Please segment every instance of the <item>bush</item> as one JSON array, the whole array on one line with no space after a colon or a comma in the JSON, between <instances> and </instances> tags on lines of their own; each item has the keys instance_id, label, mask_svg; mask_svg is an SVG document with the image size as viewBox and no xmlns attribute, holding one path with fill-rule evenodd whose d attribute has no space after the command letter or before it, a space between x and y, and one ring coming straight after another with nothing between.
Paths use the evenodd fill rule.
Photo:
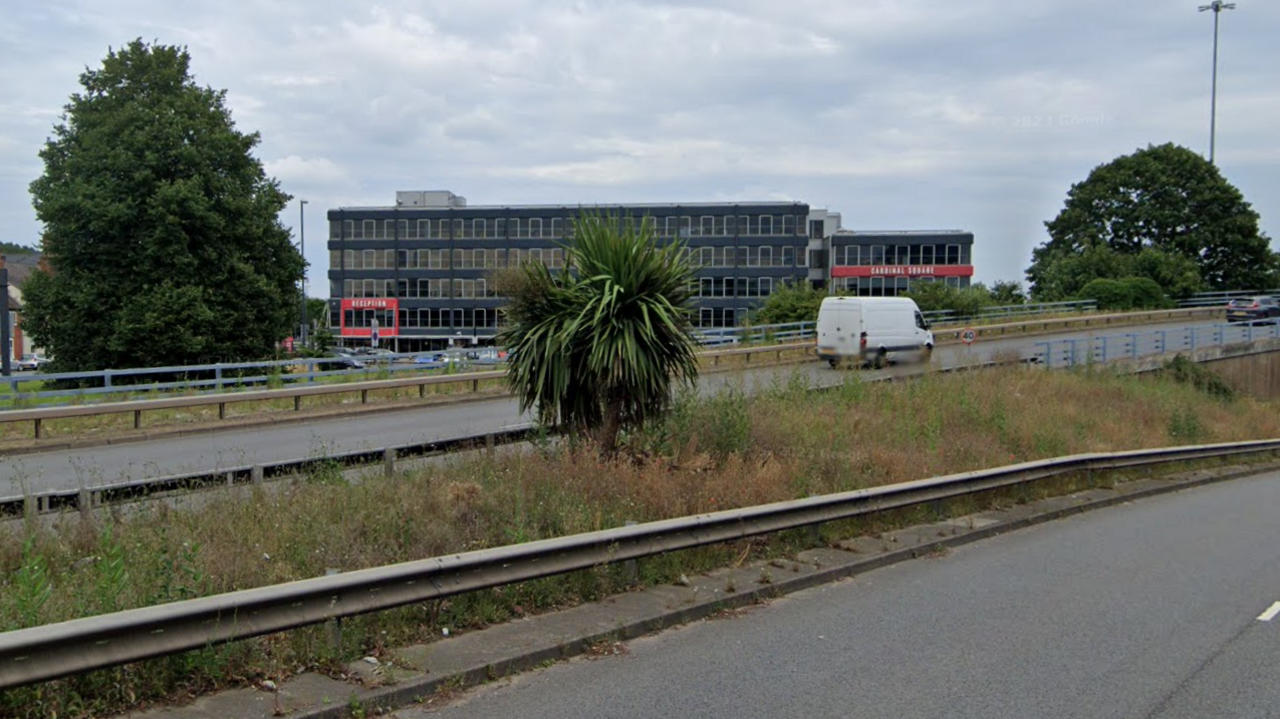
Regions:
<instances>
[{"instance_id":1,"label":"bush","mask_svg":"<svg viewBox=\"0 0 1280 719\"><path fill-rule=\"evenodd\" d=\"M1101 278L1092 280L1081 289L1079 299L1094 299L1101 310L1162 309L1173 305L1158 283L1148 277L1127 277L1122 279L1109 279Z\"/></svg>"}]
</instances>

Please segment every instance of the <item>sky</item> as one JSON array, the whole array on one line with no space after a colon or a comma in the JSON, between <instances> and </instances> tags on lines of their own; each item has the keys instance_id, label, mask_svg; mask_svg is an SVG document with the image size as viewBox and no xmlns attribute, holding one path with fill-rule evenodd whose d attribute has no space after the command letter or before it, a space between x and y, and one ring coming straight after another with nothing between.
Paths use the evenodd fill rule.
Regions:
<instances>
[{"instance_id":1,"label":"sky","mask_svg":"<svg viewBox=\"0 0 1280 719\"><path fill-rule=\"evenodd\" d=\"M796 200L842 213L843 227L856 230L963 229L974 233L975 281L1022 280L1033 248L1047 240L1043 223L1057 215L1071 186L1099 165L1152 144L1173 142L1208 155L1213 37L1213 13L1197 13L1197 0L789 0L710 0L680 3L615 0L382 0L172 0L13 0L0 29L0 239L34 246L40 234L27 186L44 170L38 155L85 69L134 38L188 47L196 83L224 90L237 128L262 134L256 155L294 200L280 218L297 233L304 198L311 295L326 293L325 212L341 206L392 205L396 190L452 190L474 204L681 202ZM1240 0L1220 17L1216 164L1260 214L1267 235L1280 236L1280 43L1280 2Z\"/></svg>"}]
</instances>

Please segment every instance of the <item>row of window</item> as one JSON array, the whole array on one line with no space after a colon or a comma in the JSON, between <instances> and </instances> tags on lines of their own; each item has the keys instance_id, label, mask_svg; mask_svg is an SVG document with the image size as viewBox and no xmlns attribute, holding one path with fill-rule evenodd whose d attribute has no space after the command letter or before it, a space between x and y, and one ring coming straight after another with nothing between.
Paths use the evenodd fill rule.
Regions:
<instances>
[{"instance_id":1,"label":"row of window","mask_svg":"<svg viewBox=\"0 0 1280 719\"><path fill-rule=\"evenodd\" d=\"M967 286L967 278L955 277L937 278L919 277L915 278L893 277L888 278L882 277L849 277L832 279L832 292L841 292L859 296L896 296L908 292L913 283L939 282L945 281L948 286L958 288Z\"/></svg>"},{"instance_id":2,"label":"row of window","mask_svg":"<svg viewBox=\"0 0 1280 719\"><path fill-rule=\"evenodd\" d=\"M572 236L573 222L568 218L551 217L547 218L499 218L392 220L330 220L330 239L366 240L385 239L483 239L534 238L559 239ZM700 215L626 217L619 219L625 229L633 229L642 221L657 235L663 237L728 237L740 235L757 236L786 236L805 235L805 216L785 214L766 215Z\"/></svg>"},{"instance_id":3,"label":"row of window","mask_svg":"<svg viewBox=\"0 0 1280 719\"><path fill-rule=\"evenodd\" d=\"M564 268L564 250L559 248L514 249L401 250L331 250L330 255L330 268L335 269L342 268L346 270L379 269L427 269L431 270L500 268L529 262L541 263L552 269Z\"/></svg>"},{"instance_id":4,"label":"row of window","mask_svg":"<svg viewBox=\"0 0 1280 719\"><path fill-rule=\"evenodd\" d=\"M367 279L363 280L344 280L343 285L343 297L352 298L375 298L382 297L444 299L448 298L477 299L494 298L498 297L491 284L485 279L420 279L378 280Z\"/></svg>"},{"instance_id":5,"label":"row of window","mask_svg":"<svg viewBox=\"0 0 1280 719\"><path fill-rule=\"evenodd\" d=\"M971 264L969 260L970 249L968 245L950 244L915 244L911 245L847 245L834 247L835 265L852 266L895 265L964 265Z\"/></svg>"},{"instance_id":6,"label":"row of window","mask_svg":"<svg viewBox=\"0 0 1280 719\"><path fill-rule=\"evenodd\" d=\"M500 268L529 261L541 263L553 269L564 268L564 250L560 248L499 249L410 250L331 250L330 255L330 268L350 270L379 269L427 269L431 270ZM793 246L739 246L686 248L690 259L695 266L719 268L744 267L795 267L797 257L804 258Z\"/></svg>"},{"instance_id":7,"label":"row of window","mask_svg":"<svg viewBox=\"0 0 1280 719\"><path fill-rule=\"evenodd\" d=\"M418 328L443 329L459 328L497 330L501 317L500 310L491 308L403 308L398 311L398 318L393 318L390 310L346 310L342 318L342 327L369 329L376 319L381 330L392 328L392 319L399 319L399 330ZM704 308L690 317L691 323L695 328L735 327L747 319L748 308ZM336 325L339 319L336 312L332 320Z\"/></svg>"},{"instance_id":8,"label":"row of window","mask_svg":"<svg viewBox=\"0 0 1280 719\"><path fill-rule=\"evenodd\" d=\"M727 278L702 278L690 284L691 296L702 298L767 297L773 292L773 278L738 277L740 278L725 277Z\"/></svg>"},{"instance_id":9,"label":"row of window","mask_svg":"<svg viewBox=\"0 0 1280 719\"><path fill-rule=\"evenodd\" d=\"M498 309L486 308L420 309L404 308L398 311L399 327L402 331L407 328L480 328L497 329L500 315ZM390 310L346 310L342 318L342 327L371 329L373 320L378 320L380 328L390 328L393 317Z\"/></svg>"}]
</instances>

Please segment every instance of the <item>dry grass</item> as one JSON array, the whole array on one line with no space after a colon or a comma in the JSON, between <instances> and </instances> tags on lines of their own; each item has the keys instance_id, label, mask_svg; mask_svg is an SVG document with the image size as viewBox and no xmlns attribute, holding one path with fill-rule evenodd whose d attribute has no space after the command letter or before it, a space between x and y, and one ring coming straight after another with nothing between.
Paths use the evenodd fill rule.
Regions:
<instances>
[{"instance_id":1,"label":"dry grass","mask_svg":"<svg viewBox=\"0 0 1280 719\"><path fill-rule=\"evenodd\" d=\"M0 630L323 575L328 569L349 570L672 517L872 486L1067 454L1280 436L1280 420L1273 408L1253 400L1217 401L1188 386L1112 375L1009 369L966 375L932 376L913 382L870 385L853 380L832 392L807 393L799 376L751 400L731 391L706 399L684 398L665 422L629 439L635 455L625 461L603 463L589 446L540 447L517 455L500 453L348 485L336 471L322 471L279 492L257 492L250 500L214 497L199 510L181 511L156 506L125 517L91 520L67 514L54 529L37 524L0 529ZM438 636L444 626L459 631L620 591L630 582L620 567L603 568L345 621L343 648L329 647L323 628L273 636L0 695L0 714L29 717L96 713L223 686L282 676ZM733 562L742 555L792 551L800 539L787 537L643 560L641 580L655 582Z\"/></svg>"}]
</instances>

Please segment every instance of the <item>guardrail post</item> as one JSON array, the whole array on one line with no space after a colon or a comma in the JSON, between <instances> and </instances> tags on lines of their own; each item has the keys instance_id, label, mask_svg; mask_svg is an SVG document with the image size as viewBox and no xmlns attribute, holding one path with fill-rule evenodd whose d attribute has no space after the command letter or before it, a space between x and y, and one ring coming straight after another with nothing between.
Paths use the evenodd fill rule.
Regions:
<instances>
[{"instance_id":1,"label":"guardrail post","mask_svg":"<svg viewBox=\"0 0 1280 719\"><path fill-rule=\"evenodd\" d=\"M340 658L342 654L342 617L337 617L330 621L330 638L335 658ZM325 576L333 576L341 573L341 570L337 568L327 568L325 572Z\"/></svg>"},{"instance_id":2,"label":"guardrail post","mask_svg":"<svg viewBox=\"0 0 1280 719\"><path fill-rule=\"evenodd\" d=\"M638 564L637 559L629 559L624 562L624 573L629 586L634 586L639 583ZM627 520L623 525L627 527L636 526L638 522Z\"/></svg>"},{"instance_id":3,"label":"guardrail post","mask_svg":"<svg viewBox=\"0 0 1280 719\"><path fill-rule=\"evenodd\" d=\"M1101 339L1102 339L1102 356L1101 360L1104 365L1108 360L1108 337L1104 335Z\"/></svg>"},{"instance_id":4,"label":"guardrail post","mask_svg":"<svg viewBox=\"0 0 1280 719\"><path fill-rule=\"evenodd\" d=\"M368 400L368 389L361 389L361 404L367 404Z\"/></svg>"},{"instance_id":5,"label":"guardrail post","mask_svg":"<svg viewBox=\"0 0 1280 719\"><path fill-rule=\"evenodd\" d=\"M1189 350L1193 352L1196 348L1196 328L1191 328L1189 331Z\"/></svg>"},{"instance_id":6,"label":"guardrail post","mask_svg":"<svg viewBox=\"0 0 1280 719\"><path fill-rule=\"evenodd\" d=\"M140 429L141 425L142 409L138 409L133 412L134 418L133 425L134 429Z\"/></svg>"},{"instance_id":7,"label":"guardrail post","mask_svg":"<svg viewBox=\"0 0 1280 719\"><path fill-rule=\"evenodd\" d=\"M294 411L300 411L301 407L302 395L294 395Z\"/></svg>"},{"instance_id":8,"label":"guardrail post","mask_svg":"<svg viewBox=\"0 0 1280 719\"><path fill-rule=\"evenodd\" d=\"M424 382L418 385L420 399L425 398L425 393L426 383Z\"/></svg>"},{"instance_id":9,"label":"guardrail post","mask_svg":"<svg viewBox=\"0 0 1280 719\"><path fill-rule=\"evenodd\" d=\"M218 402L218 415L220 420L225 419L226 411L226 402Z\"/></svg>"},{"instance_id":10,"label":"guardrail post","mask_svg":"<svg viewBox=\"0 0 1280 719\"><path fill-rule=\"evenodd\" d=\"M251 480L252 484L257 485L261 484L264 479L264 469L263 465L254 465L251 469Z\"/></svg>"},{"instance_id":11,"label":"guardrail post","mask_svg":"<svg viewBox=\"0 0 1280 719\"><path fill-rule=\"evenodd\" d=\"M479 387L479 379L472 379L472 393L478 393Z\"/></svg>"},{"instance_id":12,"label":"guardrail post","mask_svg":"<svg viewBox=\"0 0 1280 719\"><path fill-rule=\"evenodd\" d=\"M1131 345L1131 358L1136 360L1138 356L1138 333L1132 333L1127 336L1129 336Z\"/></svg>"},{"instance_id":13,"label":"guardrail post","mask_svg":"<svg viewBox=\"0 0 1280 719\"><path fill-rule=\"evenodd\" d=\"M1160 346L1158 354L1163 354L1167 352L1167 335L1165 330L1159 331Z\"/></svg>"},{"instance_id":14,"label":"guardrail post","mask_svg":"<svg viewBox=\"0 0 1280 719\"><path fill-rule=\"evenodd\" d=\"M77 510L83 515L87 516L90 512L93 506L92 499L92 493L87 487L80 487L77 497Z\"/></svg>"},{"instance_id":15,"label":"guardrail post","mask_svg":"<svg viewBox=\"0 0 1280 719\"><path fill-rule=\"evenodd\" d=\"M104 382L104 387L109 388L113 387L112 380L112 370L107 370L103 372Z\"/></svg>"},{"instance_id":16,"label":"guardrail post","mask_svg":"<svg viewBox=\"0 0 1280 719\"><path fill-rule=\"evenodd\" d=\"M42 438L42 420L37 417L34 421L34 438L38 439Z\"/></svg>"},{"instance_id":17,"label":"guardrail post","mask_svg":"<svg viewBox=\"0 0 1280 719\"><path fill-rule=\"evenodd\" d=\"M395 466L396 454L395 449L391 447L388 447L383 449L384 467L384 475L390 477L394 475L395 471Z\"/></svg>"},{"instance_id":18,"label":"guardrail post","mask_svg":"<svg viewBox=\"0 0 1280 719\"><path fill-rule=\"evenodd\" d=\"M215 375L216 387L219 392L223 389L223 375L222 370L221 363L217 363L215 366Z\"/></svg>"},{"instance_id":19,"label":"guardrail post","mask_svg":"<svg viewBox=\"0 0 1280 719\"><path fill-rule=\"evenodd\" d=\"M40 504L38 496L28 493L24 497L23 505L25 518L29 520L34 518L39 512Z\"/></svg>"}]
</instances>

